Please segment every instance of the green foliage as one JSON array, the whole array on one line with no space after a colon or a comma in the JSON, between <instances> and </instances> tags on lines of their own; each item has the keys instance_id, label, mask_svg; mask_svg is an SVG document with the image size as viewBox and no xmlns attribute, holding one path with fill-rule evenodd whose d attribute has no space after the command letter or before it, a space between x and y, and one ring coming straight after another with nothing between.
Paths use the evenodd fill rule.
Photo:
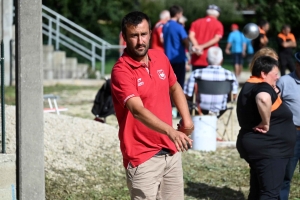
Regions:
<instances>
[{"instance_id":1,"label":"green foliage","mask_svg":"<svg viewBox=\"0 0 300 200\"><path fill-rule=\"evenodd\" d=\"M103 0L75 0L77 1L69 0L43 0L43 4L90 31L95 34L111 43L116 44L118 43L118 36L121 30L121 20L129 11L138 10L145 12L149 16L153 26L159 19L159 14L163 9L167 9L174 4L181 6L184 10L184 15L188 18L187 29L192 21L200 17L204 17L207 6L212 3L210 0L204 0L200 1L194 0L146 0L109 0L111 1ZM216 0L212 2L220 7L222 11L220 18L223 23L235 21L233 22L242 21L242 16L237 14L234 0Z\"/></svg>"},{"instance_id":2,"label":"green foliage","mask_svg":"<svg viewBox=\"0 0 300 200\"><path fill-rule=\"evenodd\" d=\"M291 25L292 29L293 27L293 32L299 33L299 30L297 30L297 26L298 28L300 24L300 14L299 16L300 1L298 0L246 0L242 0L240 1L239 2L239 7L242 9L254 8L256 11L256 15L255 17L257 20L264 19L269 21L271 25L271 29L270 33L273 34L271 33L277 34L281 29L282 25L287 24Z\"/></svg>"},{"instance_id":3,"label":"green foliage","mask_svg":"<svg viewBox=\"0 0 300 200\"><path fill-rule=\"evenodd\" d=\"M43 4L49 7L72 21L81 26L85 28L89 31L113 43L117 43L118 39L118 35L121 28L120 23L123 16L130 11L136 9L136 5L130 0L109 0L111 1L103 0L75 0L77 1L69 0L43 0Z\"/></svg>"}]
</instances>

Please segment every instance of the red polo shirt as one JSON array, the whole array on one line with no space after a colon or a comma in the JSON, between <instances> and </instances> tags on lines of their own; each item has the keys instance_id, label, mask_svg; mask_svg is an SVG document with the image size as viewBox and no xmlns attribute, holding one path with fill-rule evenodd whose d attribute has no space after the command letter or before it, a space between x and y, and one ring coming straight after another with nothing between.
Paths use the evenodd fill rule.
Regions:
<instances>
[{"instance_id":1,"label":"red polo shirt","mask_svg":"<svg viewBox=\"0 0 300 200\"><path fill-rule=\"evenodd\" d=\"M131 113L125 106L127 100L133 97L140 97L145 107L160 119L171 126L172 126L172 111L169 93L169 88L176 83L177 79L167 58L161 51L157 50L149 49L148 53L149 59L149 68L134 60L124 51L124 53L118 60L112 69L111 80L112 94L114 106L119 125L119 132L120 146L123 156L123 163L125 168L127 168L129 161L133 167L137 166L151 158L162 148L166 148L171 150L171 154L177 152L175 145L168 137L168 136L155 131L149 128L133 117Z\"/></svg>"},{"instance_id":2,"label":"red polo shirt","mask_svg":"<svg viewBox=\"0 0 300 200\"><path fill-rule=\"evenodd\" d=\"M190 31L192 31L195 33L195 37L199 45L203 44L214 38L216 35L220 36L220 39L223 35L223 27L222 23L215 18L214 17L206 16L207 17L198 19L191 24ZM191 59L191 64L194 66L206 66L208 65L207 58L207 54L208 48L207 48L203 50L203 54L199 56L195 55L197 54L192 54ZM219 46L217 42L216 44L212 46Z\"/></svg>"},{"instance_id":3,"label":"red polo shirt","mask_svg":"<svg viewBox=\"0 0 300 200\"><path fill-rule=\"evenodd\" d=\"M151 40L152 41L151 44L151 48L153 49L157 49L162 51L163 53L164 51L164 47L162 42L161 44L160 38L162 37L163 31L162 33L163 25L167 22L165 22L161 20L162 21L157 22L154 28L153 28Z\"/></svg>"}]
</instances>

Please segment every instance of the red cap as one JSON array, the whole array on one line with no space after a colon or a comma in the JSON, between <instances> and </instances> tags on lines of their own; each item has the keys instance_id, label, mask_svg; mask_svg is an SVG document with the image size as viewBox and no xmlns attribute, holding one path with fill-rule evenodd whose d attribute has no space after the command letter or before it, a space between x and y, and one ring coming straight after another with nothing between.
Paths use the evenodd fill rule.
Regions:
<instances>
[{"instance_id":1,"label":"red cap","mask_svg":"<svg viewBox=\"0 0 300 200\"><path fill-rule=\"evenodd\" d=\"M238 29L239 28L237 24L232 24L231 27L231 29Z\"/></svg>"}]
</instances>

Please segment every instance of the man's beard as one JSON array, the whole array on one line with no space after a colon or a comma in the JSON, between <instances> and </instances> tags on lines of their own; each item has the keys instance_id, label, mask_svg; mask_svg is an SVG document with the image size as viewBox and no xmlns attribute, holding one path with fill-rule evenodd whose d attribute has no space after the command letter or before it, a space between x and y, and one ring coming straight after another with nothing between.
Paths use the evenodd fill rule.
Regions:
<instances>
[{"instance_id":1,"label":"man's beard","mask_svg":"<svg viewBox=\"0 0 300 200\"><path fill-rule=\"evenodd\" d=\"M143 57L147 54L149 47L149 45L143 44L139 45L137 45L133 48L127 48L132 56L135 58ZM141 47L143 47L145 48L141 51L137 49Z\"/></svg>"}]
</instances>

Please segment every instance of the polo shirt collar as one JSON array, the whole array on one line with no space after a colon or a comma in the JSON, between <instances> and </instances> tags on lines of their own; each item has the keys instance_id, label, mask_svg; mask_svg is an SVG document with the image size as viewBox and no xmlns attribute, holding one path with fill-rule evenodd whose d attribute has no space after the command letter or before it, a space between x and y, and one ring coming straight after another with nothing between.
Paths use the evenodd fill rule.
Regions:
<instances>
[{"instance_id":1,"label":"polo shirt collar","mask_svg":"<svg viewBox=\"0 0 300 200\"><path fill-rule=\"evenodd\" d=\"M218 69L222 67L219 65L208 65L207 68L213 68Z\"/></svg>"},{"instance_id":2,"label":"polo shirt collar","mask_svg":"<svg viewBox=\"0 0 300 200\"><path fill-rule=\"evenodd\" d=\"M295 71L294 71L291 73L291 77L295 79L293 80L295 80L297 84L300 84L300 78L297 76Z\"/></svg>"},{"instance_id":3,"label":"polo shirt collar","mask_svg":"<svg viewBox=\"0 0 300 200\"><path fill-rule=\"evenodd\" d=\"M125 48L122 57L126 63L127 63L131 66L137 68L143 66L143 64L135 60L131 57L130 56L126 51L127 48ZM148 53L147 53L149 58L149 62L153 62L155 60L153 59L154 57L151 52L150 53L148 49Z\"/></svg>"}]
</instances>

